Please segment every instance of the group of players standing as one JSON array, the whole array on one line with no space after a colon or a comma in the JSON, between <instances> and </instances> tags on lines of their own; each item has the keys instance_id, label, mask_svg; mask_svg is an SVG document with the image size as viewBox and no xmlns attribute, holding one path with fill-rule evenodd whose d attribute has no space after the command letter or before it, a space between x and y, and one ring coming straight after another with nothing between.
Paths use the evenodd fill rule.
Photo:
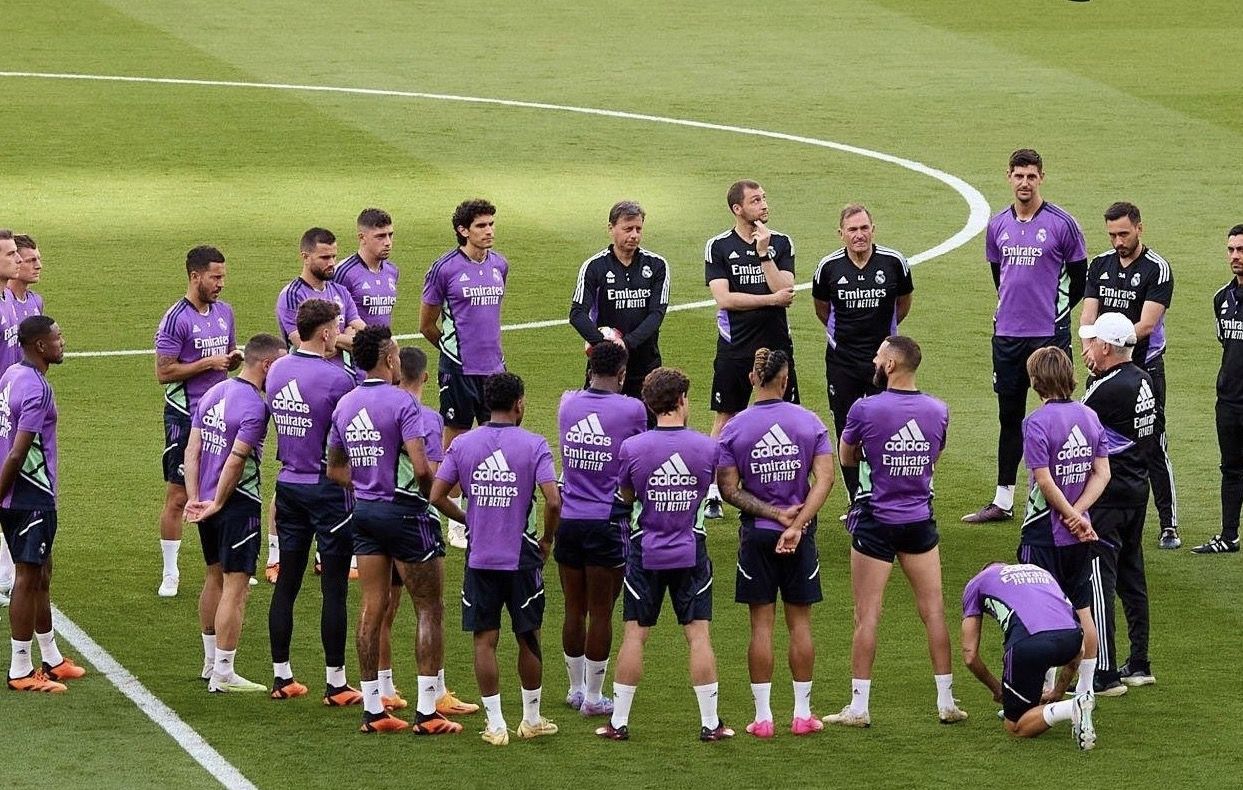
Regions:
<instances>
[{"instance_id":1,"label":"group of players standing","mask_svg":"<svg viewBox=\"0 0 1243 790\"><path fill-rule=\"evenodd\" d=\"M270 553L280 551L269 621L276 700L308 694L289 667L294 605L315 537L322 592L327 705L363 705L363 732L408 729L391 711L408 705L393 685L389 634L404 585L418 615L416 733L460 732L450 717L478 710L444 688L442 635L444 545L432 507L447 517L451 542L466 548L462 627L472 633L488 743L507 744L496 657L502 607L508 609L518 641L523 704L520 738L552 734L558 728L540 714L544 561L555 556L567 604L561 644L570 681L567 703L585 715L608 715L599 736L626 740L645 642L667 591L687 637L704 741L733 735L717 714L716 664L709 636L712 575L702 519L720 517L722 499L742 510L735 598L750 607L752 634L748 657L756 715L747 732L771 738L772 633L780 594L790 635L795 735L823 728L810 709L813 650L809 607L821 599L815 518L834 482L833 446L819 417L800 407L787 312L794 298L794 245L770 228L762 186L740 180L726 194L735 227L707 241L705 278L717 304L718 345L709 402L716 415L710 438L687 429L689 380L662 363L658 340L670 293L667 261L640 246L645 214L633 201L617 203L607 219L612 243L580 268L569 317L590 348L586 388L563 396L558 419L563 471L558 481L547 442L519 427L526 409L522 380L505 370L499 331L509 263L492 249L496 208L481 199L460 204L451 220L459 244L435 262L425 278L419 328L438 351L439 414L422 404L427 355L394 344L389 326L398 295L390 215L370 208L358 217L359 252L338 266L334 234L314 227L301 238L302 273L282 290L275 307L282 336L256 335L237 351L232 311L220 300L225 256L210 246L189 251L187 296L168 310L156 334L157 376L165 386L167 500L161 526L165 565L160 595L177 594L181 520L198 523L208 570L200 600L205 679L211 692L270 691L233 670L242 614L255 569L263 520L257 466L270 417L275 423L280 464ZM1154 682L1147 658L1147 605L1140 538L1151 476L1162 520L1161 547L1178 548L1175 499L1164 434L1163 315L1173 294L1170 266L1142 243L1138 208L1116 203L1104 215L1113 250L1089 262L1075 219L1041 197L1042 163L1035 151L1019 150L1008 163L1015 203L990 221L985 248L1000 295L992 347L1000 424L997 496L967 523L1010 520L1019 457L1027 456L1031 486L1017 565L988 565L964 592L963 648L968 667L995 693L1009 730L1027 736L1069 719L1079 748L1092 748L1094 696ZM872 213L853 203L838 218L843 248L821 260L811 284L816 314L826 327L826 375L847 492L855 618L851 703L823 722L868 727L871 667L884 587L896 558L913 586L928 636L941 722L965 720L953 698L949 634L944 619L937 531L931 508L932 470L945 443L950 411L914 386L922 349L896 329L912 308L913 278L902 254L875 244ZM1232 281L1215 300L1224 354L1217 411L1223 450L1223 530L1197 553L1235 552L1243 462L1238 456L1240 355L1239 289L1243 286L1243 226L1229 232ZM345 681L345 601L352 556L364 591L358 645L362 692ZM1005 673L999 682L977 657L982 613L997 616L1007 639ZM1082 299L1083 356L1092 373L1083 404L1071 402L1070 310ZM623 588L625 628L611 700L601 692L611 649L611 616ZM1130 624L1131 656L1121 667L1113 658L1113 596L1116 588ZM535 489L544 497L543 533L535 532ZM1045 404L1024 421L1029 386ZM57 685L46 654L39 680ZM1060 700L1078 670L1075 695Z\"/></svg>"}]
</instances>

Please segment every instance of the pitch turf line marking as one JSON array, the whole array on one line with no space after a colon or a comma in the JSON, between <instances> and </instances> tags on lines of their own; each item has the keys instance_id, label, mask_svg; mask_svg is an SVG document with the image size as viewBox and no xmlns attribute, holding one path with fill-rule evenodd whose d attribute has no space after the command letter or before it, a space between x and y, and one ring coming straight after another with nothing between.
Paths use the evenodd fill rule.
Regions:
<instances>
[{"instance_id":1,"label":"pitch turf line marking","mask_svg":"<svg viewBox=\"0 0 1243 790\"><path fill-rule=\"evenodd\" d=\"M6 71L0 71L0 77L69 80L277 90L423 99L563 112L656 123L760 137L832 149L889 163L935 179L949 186L963 198L970 210L967 221L962 228L949 238L929 249L911 256L907 261L912 265L936 258L962 246L985 229L990 213L989 204L979 191L958 177L916 161L868 149L827 140L759 129L638 113L537 102L395 90L200 79ZM152 349L69 352L68 357L101 357L147 355L154 353ZM549 320L503 325L502 332L553 327L568 324L566 319ZM669 306L671 312L716 306L712 299ZM396 340L419 339L421 334L395 335ZM810 283L795 285L796 291L811 288Z\"/></svg>"},{"instance_id":2,"label":"pitch turf line marking","mask_svg":"<svg viewBox=\"0 0 1243 790\"><path fill-rule=\"evenodd\" d=\"M226 788L242 790L257 790L254 785L169 707L145 687L141 682L83 630L69 619L56 607L52 606L55 631L62 636L124 695L132 701L145 715L166 732L199 764Z\"/></svg>"}]
</instances>

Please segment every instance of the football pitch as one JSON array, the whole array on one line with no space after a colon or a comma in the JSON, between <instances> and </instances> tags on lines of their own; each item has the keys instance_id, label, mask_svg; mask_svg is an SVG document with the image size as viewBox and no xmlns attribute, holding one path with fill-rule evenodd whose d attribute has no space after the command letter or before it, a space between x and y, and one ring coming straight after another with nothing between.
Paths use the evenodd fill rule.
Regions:
<instances>
[{"instance_id":1,"label":"football pitch","mask_svg":"<svg viewBox=\"0 0 1243 790\"><path fill-rule=\"evenodd\" d=\"M0 224L37 237L46 265L40 290L74 354L50 373L60 409L61 491L52 598L57 607L241 775L258 787L437 786L567 787L1024 786L1237 787L1243 703L1232 685L1243 620L1239 558L1193 556L1186 550L1217 533L1219 506L1213 403L1218 357L1210 298L1227 279L1224 231L1242 220L1234 161L1243 142L1237 70L1229 67L1238 14L1234 2L861 0L730 5L644 0L618 5L556 1L463 8L428 2L67 0L7 0L0 86L11 107L2 137ZM582 384L582 341L563 321L580 263L606 244L606 211L617 199L637 199L648 212L643 245L669 259L674 306L704 301L703 242L731 225L724 190L739 177L761 181L772 205L772 226L795 239L799 284L838 243L837 209L856 199L873 209L879 243L916 256L914 306L902 329L924 346L919 385L951 406L950 440L935 479L947 613L956 645L961 588L986 560L1013 558L1019 522L972 527L957 522L993 492L997 426L988 347L995 296L979 235L948 251L946 241L982 229L977 191L995 212L1009 203L1005 159L1019 146L1044 154L1045 196L1079 218L1093 254L1107 248L1101 212L1116 199L1143 209L1147 243L1172 263L1177 288L1168 317L1169 425L1184 549L1157 551L1154 510L1146 539L1155 684L1097 705L1098 749L1077 753L1064 726L1026 743L1003 734L990 697L955 656L956 694L970 721L940 726L922 626L900 573L891 580L874 673L871 728L790 737L791 692L779 627L773 701L779 737L763 743L741 733L753 712L746 671L747 611L733 602L737 514L709 524L722 717L741 732L733 741L701 745L684 641L668 610L651 637L626 744L597 740L590 722L562 705L561 596L548 566L544 714L562 726L559 736L492 749L477 739L484 715L469 717L460 738L360 737L358 709L326 709L312 696L283 702L205 693L195 603L203 575L195 530L185 532L180 597L158 599L161 407L152 354L83 355L149 348L158 318L185 291L184 252L206 242L224 250L239 339L275 329L275 295L298 272L297 239L312 224L334 229L347 256L358 210L374 204L394 214L401 286L394 331L414 334L423 272L453 241L448 218L459 200L480 195L497 204L497 247L512 263L504 316L507 365L527 381L527 426L553 439L559 393ZM220 782L96 670L61 695L0 693L0 787L217 787ZM815 610L815 714L835 712L848 700L851 617L844 493L836 489L822 512L819 536L825 599ZM704 431L716 325L709 307L670 311L660 338L665 361L691 376L692 426ZM827 420L822 334L807 291L790 308L804 404ZM449 687L477 702L469 637L458 629L462 553L450 549L446 565L446 665ZM292 664L314 693L322 677L317 584L308 578L298 602ZM266 616L271 586L253 590L238 658L241 675L270 682ZM413 620L407 601L394 638L397 686L414 687ZM502 698L511 723L520 707L512 637L501 635ZM56 79L32 74L159 77L163 82ZM984 655L996 667L1001 637L986 623ZM274 443L268 442L264 494L275 482ZM358 683L351 635L347 671Z\"/></svg>"}]
</instances>

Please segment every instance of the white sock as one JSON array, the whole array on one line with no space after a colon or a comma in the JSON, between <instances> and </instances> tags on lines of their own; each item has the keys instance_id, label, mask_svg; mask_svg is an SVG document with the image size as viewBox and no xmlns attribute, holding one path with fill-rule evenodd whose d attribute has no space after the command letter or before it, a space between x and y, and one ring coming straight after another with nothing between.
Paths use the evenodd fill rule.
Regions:
<instances>
[{"instance_id":1,"label":"white sock","mask_svg":"<svg viewBox=\"0 0 1243 790\"><path fill-rule=\"evenodd\" d=\"M859 715L868 713L869 707L871 679L858 679L852 678L852 692L851 701L849 706L851 713Z\"/></svg>"},{"instance_id":2,"label":"white sock","mask_svg":"<svg viewBox=\"0 0 1243 790\"><path fill-rule=\"evenodd\" d=\"M706 498L710 500L713 499L720 500L720 493L717 484L711 483L709 486Z\"/></svg>"},{"instance_id":3,"label":"white sock","mask_svg":"<svg viewBox=\"0 0 1243 790\"><path fill-rule=\"evenodd\" d=\"M279 540L278 535L269 533L268 537L267 546L268 550L266 563L268 566L279 564L280 560Z\"/></svg>"},{"instance_id":4,"label":"white sock","mask_svg":"<svg viewBox=\"0 0 1243 790\"><path fill-rule=\"evenodd\" d=\"M953 677L952 673L941 675L934 675L934 679L937 691L937 705L939 710L948 710L955 707L952 687Z\"/></svg>"},{"instance_id":5,"label":"white sock","mask_svg":"<svg viewBox=\"0 0 1243 790\"><path fill-rule=\"evenodd\" d=\"M793 681L794 697L794 718L803 719L811 717L811 707L810 703L812 687L812 681L801 682L799 681Z\"/></svg>"},{"instance_id":6,"label":"white sock","mask_svg":"<svg viewBox=\"0 0 1243 790\"><path fill-rule=\"evenodd\" d=\"M377 679L380 685L381 693L383 697L396 697L396 690L393 681L393 672L391 668L378 670L378 675Z\"/></svg>"},{"instance_id":7,"label":"white sock","mask_svg":"<svg viewBox=\"0 0 1243 790\"><path fill-rule=\"evenodd\" d=\"M1047 725L1052 726L1059 722L1071 720L1074 701L1073 699L1069 699L1046 705L1042 710L1042 715L1044 720Z\"/></svg>"},{"instance_id":8,"label":"white sock","mask_svg":"<svg viewBox=\"0 0 1243 790\"><path fill-rule=\"evenodd\" d=\"M637 686L621 684L615 681L613 688L614 692L614 709L611 720L612 727L617 728L627 725Z\"/></svg>"},{"instance_id":9,"label":"white sock","mask_svg":"<svg viewBox=\"0 0 1243 790\"><path fill-rule=\"evenodd\" d=\"M326 683L334 688L340 688L347 685L346 675L344 665L337 667L326 667Z\"/></svg>"},{"instance_id":10,"label":"white sock","mask_svg":"<svg viewBox=\"0 0 1243 790\"><path fill-rule=\"evenodd\" d=\"M602 696L602 690L608 666L608 659L601 661L593 661L588 659L585 663L585 691L584 695L585 701L593 703L599 702Z\"/></svg>"},{"instance_id":11,"label":"white sock","mask_svg":"<svg viewBox=\"0 0 1243 790\"><path fill-rule=\"evenodd\" d=\"M569 682L569 692L572 694L576 692L580 693L584 691L585 681L585 656L571 656L567 654L563 654Z\"/></svg>"},{"instance_id":12,"label":"white sock","mask_svg":"<svg viewBox=\"0 0 1243 790\"><path fill-rule=\"evenodd\" d=\"M506 729L507 726L501 710L501 699L499 693L492 696L486 696L481 698L481 702L485 710L487 719L487 726L489 730L495 730Z\"/></svg>"},{"instance_id":13,"label":"white sock","mask_svg":"<svg viewBox=\"0 0 1243 790\"><path fill-rule=\"evenodd\" d=\"M235 673L234 664L235 660L236 650L224 650L217 647L215 654L214 674L218 677L224 679L231 678Z\"/></svg>"},{"instance_id":14,"label":"white sock","mask_svg":"<svg viewBox=\"0 0 1243 790\"><path fill-rule=\"evenodd\" d=\"M273 669L274 677L283 680L292 680L294 676L292 671L290 662L273 662Z\"/></svg>"},{"instance_id":15,"label":"white sock","mask_svg":"<svg viewBox=\"0 0 1243 790\"><path fill-rule=\"evenodd\" d=\"M15 579L15 567L11 553L5 540L0 536L0 588L8 589L12 587Z\"/></svg>"},{"instance_id":16,"label":"white sock","mask_svg":"<svg viewBox=\"0 0 1243 790\"><path fill-rule=\"evenodd\" d=\"M437 684L436 677L419 675L417 679L418 685L418 693L416 705L416 712L421 715L430 716L436 712L436 692Z\"/></svg>"},{"instance_id":17,"label":"white sock","mask_svg":"<svg viewBox=\"0 0 1243 790\"><path fill-rule=\"evenodd\" d=\"M1014 503L1014 490L1015 486L1012 485L1008 486L998 486L993 503L1004 510L1012 510Z\"/></svg>"},{"instance_id":18,"label":"white sock","mask_svg":"<svg viewBox=\"0 0 1243 790\"><path fill-rule=\"evenodd\" d=\"M32 655L32 641L25 641L11 640L12 657L8 677L12 679L21 678L33 672Z\"/></svg>"},{"instance_id":19,"label":"white sock","mask_svg":"<svg viewBox=\"0 0 1243 790\"><path fill-rule=\"evenodd\" d=\"M358 560L357 555L351 555L351 561L350 566L351 570L357 570L358 566ZM317 562L321 562L320 561L317 551Z\"/></svg>"},{"instance_id":20,"label":"white sock","mask_svg":"<svg viewBox=\"0 0 1243 790\"><path fill-rule=\"evenodd\" d=\"M50 630L46 633L41 634L36 632L36 637L40 647L41 659L51 667L55 667L62 663L64 659L56 644L54 631Z\"/></svg>"},{"instance_id":21,"label":"white sock","mask_svg":"<svg viewBox=\"0 0 1243 790\"><path fill-rule=\"evenodd\" d=\"M373 714L380 714L384 712L384 707L382 702L378 680L367 681L363 680L360 685L363 698L363 705L366 713Z\"/></svg>"},{"instance_id":22,"label":"white sock","mask_svg":"<svg viewBox=\"0 0 1243 790\"><path fill-rule=\"evenodd\" d=\"M181 544L181 540L165 540L161 539L160 543L163 559L163 576L179 576L178 563L178 555Z\"/></svg>"},{"instance_id":23,"label":"white sock","mask_svg":"<svg viewBox=\"0 0 1243 790\"><path fill-rule=\"evenodd\" d=\"M537 724L540 720L540 708L541 688L530 690L523 688L521 693L523 708L523 720L529 724Z\"/></svg>"},{"instance_id":24,"label":"white sock","mask_svg":"<svg viewBox=\"0 0 1243 790\"><path fill-rule=\"evenodd\" d=\"M443 698L447 692L445 682L445 672L442 667L437 674L437 700Z\"/></svg>"},{"instance_id":25,"label":"white sock","mask_svg":"<svg viewBox=\"0 0 1243 790\"><path fill-rule=\"evenodd\" d=\"M721 723L717 712L718 694L718 683L715 682L693 687L697 697L701 720L701 726L714 729Z\"/></svg>"},{"instance_id":26,"label":"white sock","mask_svg":"<svg viewBox=\"0 0 1243 790\"><path fill-rule=\"evenodd\" d=\"M1057 667L1051 667L1046 670L1042 689L1044 693L1051 692L1056 683L1057 671Z\"/></svg>"},{"instance_id":27,"label":"white sock","mask_svg":"<svg viewBox=\"0 0 1243 790\"><path fill-rule=\"evenodd\" d=\"M1094 687L1094 675L1097 663L1097 659L1084 659L1080 661L1078 669L1079 674L1076 689L1076 694L1092 691Z\"/></svg>"},{"instance_id":28,"label":"white sock","mask_svg":"<svg viewBox=\"0 0 1243 790\"><path fill-rule=\"evenodd\" d=\"M216 650L216 638L215 634L201 634L204 654L204 663L211 662L214 666Z\"/></svg>"},{"instance_id":29,"label":"white sock","mask_svg":"<svg viewBox=\"0 0 1243 790\"><path fill-rule=\"evenodd\" d=\"M772 683L751 683L750 686L753 697L755 708L755 721L772 721L773 717L770 702Z\"/></svg>"}]
</instances>

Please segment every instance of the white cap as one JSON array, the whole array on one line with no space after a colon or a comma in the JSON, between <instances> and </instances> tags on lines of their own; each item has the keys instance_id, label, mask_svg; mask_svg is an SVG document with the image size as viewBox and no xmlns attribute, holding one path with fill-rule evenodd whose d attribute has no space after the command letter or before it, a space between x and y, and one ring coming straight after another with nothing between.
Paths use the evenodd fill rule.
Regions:
<instances>
[{"instance_id":1,"label":"white cap","mask_svg":"<svg viewBox=\"0 0 1243 790\"><path fill-rule=\"evenodd\" d=\"M1137 342L1137 338L1134 325L1122 313L1110 312L1097 317L1095 324L1081 326L1078 331L1079 337L1085 339L1099 339L1104 342L1117 347L1135 346Z\"/></svg>"}]
</instances>

